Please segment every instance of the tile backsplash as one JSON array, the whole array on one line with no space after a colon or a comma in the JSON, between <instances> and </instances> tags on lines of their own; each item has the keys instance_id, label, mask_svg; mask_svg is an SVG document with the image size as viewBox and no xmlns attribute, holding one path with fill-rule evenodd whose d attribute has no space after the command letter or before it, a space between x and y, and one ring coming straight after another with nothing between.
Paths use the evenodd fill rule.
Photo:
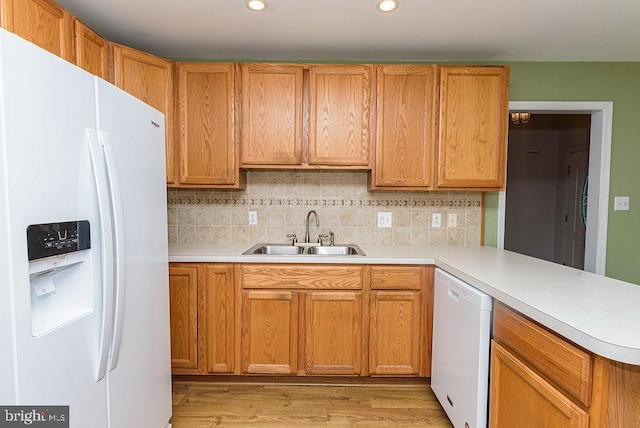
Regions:
<instances>
[{"instance_id":1,"label":"tile backsplash","mask_svg":"<svg viewBox=\"0 0 640 428\"><path fill-rule=\"evenodd\" d=\"M478 192L367 191L367 172L338 171L248 171L247 190L198 189L168 189L168 230L170 243L239 243L254 244L259 242L282 243L288 242L287 233L295 233L301 243L304 239L306 216L309 210L314 210L319 214L320 226L316 228L314 219L310 225L311 242L316 242L319 233L334 232L336 244L432 245L479 246L481 241L482 194ZM392 228L377 228L377 212L392 212ZM442 227L431 228L432 213L442 214ZM457 214L457 227L447 227L449 214ZM249 211L257 212L257 225L249 225Z\"/></svg>"}]
</instances>

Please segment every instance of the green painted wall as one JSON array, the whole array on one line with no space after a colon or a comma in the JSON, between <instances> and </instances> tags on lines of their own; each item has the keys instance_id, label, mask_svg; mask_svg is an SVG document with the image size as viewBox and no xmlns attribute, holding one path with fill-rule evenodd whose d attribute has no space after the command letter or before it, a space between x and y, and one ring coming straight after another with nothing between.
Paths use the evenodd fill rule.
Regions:
<instances>
[{"instance_id":1,"label":"green painted wall","mask_svg":"<svg viewBox=\"0 0 640 428\"><path fill-rule=\"evenodd\" d=\"M511 62L510 101L613 101L613 127L612 138L606 276L640 284L640 63L575 63ZM497 241L497 193L488 193L486 199L485 228L485 245L495 246ZM613 211L613 196L630 196L630 211Z\"/></svg>"}]
</instances>

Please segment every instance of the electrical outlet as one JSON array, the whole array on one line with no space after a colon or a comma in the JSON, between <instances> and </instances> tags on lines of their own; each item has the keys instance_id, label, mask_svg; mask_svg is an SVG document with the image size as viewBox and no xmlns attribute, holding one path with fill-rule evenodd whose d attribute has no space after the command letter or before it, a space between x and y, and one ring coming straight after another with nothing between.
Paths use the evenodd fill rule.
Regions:
<instances>
[{"instance_id":1,"label":"electrical outlet","mask_svg":"<svg viewBox=\"0 0 640 428\"><path fill-rule=\"evenodd\" d=\"M449 213L451 214L448 214L448 222L447 226L450 228L454 228L457 227L457 214L453 213Z\"/></svg>"},{"instance_id":2,"label":"electrical outlet","mask_svg":"<svg viewBox=\"0 0 640 428\"><path fill-rule=\"evenodd\" d=\"M433 213L432 216L432 225L430 225L434 228L438 228L441 227L441 222L442 218L441 213Z\"/></svg>"},{"instance_id":3,"label":"electrical outlet","mask_svg":"<svg viewBox=\"0 0 640 428\"><path fill-rule=\"evenodd\" d=\"M620 196L618 197L614 197L614 211L625 211L629 210L629 197L627 196Z\"/></svg>"},{"instance_id":4,"label":"electrical outlet","mask_svg":"<svg viewBox=\"0 0 640 428\"><path fill-rule=\"evenodd\" d=\"M255 211L250 211L248 212L249 218L249 225L257 225L258 223L257 212Z\"/></svg>"},{"instance_id":5,"label":"electrical outlet","mask_svg":"<svg viewBox=\"0 0 640 428\"><path fill-rule=\"evenodd\" d=\"M392 227L392 213L390 212L378 212L377 226L380 228L388 228Z\"/></svg>"}]
</instances>

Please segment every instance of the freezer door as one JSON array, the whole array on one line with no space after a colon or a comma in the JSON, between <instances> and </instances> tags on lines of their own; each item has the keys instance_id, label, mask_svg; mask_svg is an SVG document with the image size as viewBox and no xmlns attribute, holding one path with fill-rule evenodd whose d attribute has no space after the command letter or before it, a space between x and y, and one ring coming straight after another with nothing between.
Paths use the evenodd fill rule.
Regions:
<instances>
[{"instance_id":1,"label":"freezer door","mask_svg":"<svg viewBox=\"0 0 640 428\"><path fill-rule=\"evenodd\" d=\"M93 77L74 66L10 33L0 29L0 161L0 211L0 258L2 262L0 270L0 342L3 348L0 363L0 401L4 404L39 405L70 405L71 427L106 427L106 382L95 381L102 316L100 225L91 163L87 141L87 130L96 127ZM93 246L80 251L29 262L27 246L27 226L80 221L88 221ZM52 281L39 281L33 275L39 270ZM66 263L68 268L48 271L45 264L58 268ZM34 281L45 287L34 287Z\"/></svg>"},{"instance_id":2,"label":"freezer door","mask_svg":"<svg viewBox=\"0 0 640 428\"><path fill-rule=\"evenodd\" d=\"M117 287L116 297L115 334L111 352L110 371L107 376L108 382L110 426L114 428L141 427L164 427L171 417L171 399L167 227L165 152L165 130L163 114L106 82L96 78L98 107L98 126L104 149L112 193Z\"/></svg>"}]
</instances>

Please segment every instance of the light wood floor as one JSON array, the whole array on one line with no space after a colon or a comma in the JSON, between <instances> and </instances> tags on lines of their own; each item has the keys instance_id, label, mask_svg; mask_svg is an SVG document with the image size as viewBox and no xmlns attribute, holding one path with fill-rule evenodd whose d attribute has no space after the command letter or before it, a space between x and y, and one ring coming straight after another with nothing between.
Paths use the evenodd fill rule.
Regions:
<instances>
[{"instance_id":1,"label":"light wood floor","mask_svg":"<svg viewBox=\"0 0 640 428\"><path fill-rule=\"evenodd\" d=\"M173 428L235 427L242 426L279 427L452 427L450 423L428 384L390 385L307 385L227 383L196 381L173 381Z\"/></svg>"}]
</instances>

